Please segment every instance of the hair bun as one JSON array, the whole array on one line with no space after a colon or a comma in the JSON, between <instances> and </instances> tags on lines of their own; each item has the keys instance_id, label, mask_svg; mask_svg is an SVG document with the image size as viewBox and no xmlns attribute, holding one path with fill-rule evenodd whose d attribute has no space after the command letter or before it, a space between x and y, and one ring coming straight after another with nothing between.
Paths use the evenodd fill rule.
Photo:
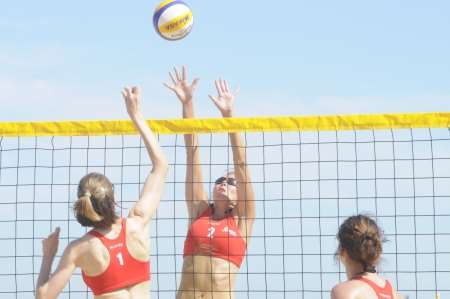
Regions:
<instances>
[{"instance_id":1,"label":"hair bun","mask_svg":"<svg viewBox=\"0 0 450 299\"><path fill-rule=\"evenodd\" d=\"M381 230L373 219L365 215L358 215L347 218L341 225L337 236L340 250L345 250L351 259L361 264L365 270L374 269L379 259L382 252L382 244L384 240L382 234Z\"/></svg>"},{"instance_id":2,"label":"hair bun","mask_svg":"<svg viewBox=\"0 0 450 299\"><path fill-rule=\"evenodd\" d=\"M103 200L106 196L106 189L103 187L99 187L95 189L94 193L94 197L98 200Z\"/></svg>"}]
</instances>

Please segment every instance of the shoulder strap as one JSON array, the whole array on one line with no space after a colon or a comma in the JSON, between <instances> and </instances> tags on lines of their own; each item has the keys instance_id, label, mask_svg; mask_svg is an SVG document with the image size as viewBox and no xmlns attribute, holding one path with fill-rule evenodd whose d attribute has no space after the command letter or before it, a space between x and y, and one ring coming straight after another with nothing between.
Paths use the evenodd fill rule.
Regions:
<instances>
[{"instance_id":1,"label":"shoulder strap","mask_svg":"<svg viewBox=\"0 0 450 299\"><path fill-rule=\"evenodd\" d=\"M383 288L374 283L373 281L361 276L353 279L358 280L359 280L364 282L370 286L375 292L378 296L380 294L378 293L389 294L392 296L393 292L392 286L388 280L385 280L385 285Z\"/></svg>"},{"instance_id":2,"label":"shoulder strap","mask_svg":"<svg viewBox=\"0 0 450 299\"><path fill-rule=\"evenodd\" d=\"M88 232L88 234L89 234L97 238L98 238L108 249L109 245L114 244L119 240L121 241L125 240L125 237L126 223L125 219L122 219L121 228L121 230L117 238L113 239L109 239L107 238L102 234L94 229Z\"/></svg>"},{"instance_id":3,"label":"shoulder strap","mask_svg":"<svg viewBox=\"0 0 450 299\"><path fill-rule=\"evenodd\" d=\"M386 280L386 284L384 290L392 295L392 298L395 298L396 297L394 293L394 290L391 284L388 280Z\"/></svg>"},{"instance_id":4,"label":"shoulder strap","mask_svg":"<svg viewBox=\"0 0 450 299\"><path fill-rule=\"evenodd\" d=\"M105 237L99 232L94 229L93 229L89 231L88 234L98 238L101 240Z\"/></svg>"},{"instance_id":5,"label":"shoulder strap","mask_svg":"<svg viewBox=\"0 0 450 299\"><path fill-rule=\"evenodd\" d=\"M125 245L126 237L126 218L122 218L121 229L120 233L118 237L118 239L119 239L124 242Z\"/></svg>"}]
</instances>

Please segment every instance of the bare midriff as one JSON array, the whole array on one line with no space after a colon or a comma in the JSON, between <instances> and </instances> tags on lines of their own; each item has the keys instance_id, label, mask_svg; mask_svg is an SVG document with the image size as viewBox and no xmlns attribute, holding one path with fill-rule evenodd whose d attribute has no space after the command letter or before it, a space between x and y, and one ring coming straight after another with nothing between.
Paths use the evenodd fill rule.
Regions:
<instances>
[{"instance_id":1,"label":"bare midriff","mask_svg":"<svg viewBox=\"0 0 450 299\"><path fill-rule=\"evenodd\" d=\"M233 299L234 297L233 291L236 274L239 270L237 266L223 259L209 256L203 256L198 255L194 256L186 256L184 259L181 282L177 295L177 299L195 299L199 298L206 299Z\"/></svg>"},{"instance_id":2,"label":"bare midriff","mask_svg":"<svg viewBox=\"0 0 450 299\"><path fill-rule=\"evenodd\" d=\"M138 284L109 293L96 296L94 296L94 299L141 299L146 298L150 299L150 283L151 282L147 281Z\"/></svg>"}]
</instances>

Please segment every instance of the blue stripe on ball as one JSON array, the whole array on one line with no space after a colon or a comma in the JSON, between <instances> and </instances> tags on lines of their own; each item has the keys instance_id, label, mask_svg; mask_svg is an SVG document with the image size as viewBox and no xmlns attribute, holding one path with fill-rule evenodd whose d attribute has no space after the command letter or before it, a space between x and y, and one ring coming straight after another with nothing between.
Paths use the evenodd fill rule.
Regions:
<instances>
[{"instance_id":1,"label":"blue stripe on ball","mask_svg":"<svg viewBox=\"0 0 450 299\"><path fill-rule=\"evenodd\" d=\"M188 7L189 7L187 4L182 1L174 1L162 7L154 14L153 19L153 24L157 32L159 33L158 26L158 20L159 18L166 9L176 4L182 4Z\"/></svg>"}]
</instances>

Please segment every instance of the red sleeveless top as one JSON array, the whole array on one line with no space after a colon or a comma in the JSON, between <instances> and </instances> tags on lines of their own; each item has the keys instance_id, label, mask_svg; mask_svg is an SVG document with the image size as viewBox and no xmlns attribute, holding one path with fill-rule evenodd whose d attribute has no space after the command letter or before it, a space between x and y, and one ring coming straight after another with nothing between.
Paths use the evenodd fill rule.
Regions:
<instances>
[{"instance_id":1,"label":"red sleeveless top","mask_svg":"<svg viewBox=\"0 0 450 299\"><path fill-rule=\"evenodd\" d=\"M119 235L115 240L108 239L100 233L94 230L90 230L89 234L99 239L107 249L110 257L110 263L104 272L96 276L88 276L82 271L83 280L95 295L99 295L111 292L130 286L146 281L150 280L150 261L144 262L137 260L131 256L126 246L126 219L122 219L122 227Z\"/></svg>"},{"instance_id":2,"label":"red sleeveless top","mask_svg":"<svg viewBox=\"0 0 450 299\"><path fill-rule=\"evenodd\" d=\"M246 244L234 219L234 217L230 215L220 220L214 220L211 218L212 212L212 208L208 208L204 213L192 223L188 231L187 237L184 244L184 256L200 255L211 256L223 259L233 263L238 267L242 264L246 251Z\"/></svg>"},{"instance_id":3,"label":"red sleeveless top","mask_svg":"<svg viewBox=\"0 0 450 299\"><path fill-rule=\"evenodd\" d=\"M369 279L362 277L356 277L358 278L354 278L354 280L358 280L364 282L370 286L374 291L376 294L378 299L394 299L392 286L389 281L386 280L385 286L382 288Z\"/></svg>"}]
</instances>

